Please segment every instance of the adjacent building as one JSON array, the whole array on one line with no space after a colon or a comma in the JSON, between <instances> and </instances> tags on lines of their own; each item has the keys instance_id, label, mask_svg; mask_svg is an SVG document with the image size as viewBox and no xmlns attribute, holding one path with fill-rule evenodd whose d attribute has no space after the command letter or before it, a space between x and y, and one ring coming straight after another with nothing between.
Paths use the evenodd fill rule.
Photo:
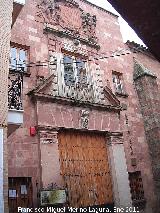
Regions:
<instances>
[{"instance_id":1,"label":"adjacent building","mask_svg":"<svg viewBox=\"0 0 160 213\"><path fill-rule=\"evenodd\" d=\"M146 50L131 43L124 44L120 32L117 16L84 0L58 0L52 1L46 0L34 1L28 0L12 29L10 57L8 106L11 112L13 121L19 119L17 123L23 123L18 127L13 124L8 131L8 146L9 206L10 212L16 212L18 206L25 207L42 206L63 202L67 205L74 207L105 206L129 207L134 206L148 213L156 212L155 210L158 205L158 169L155 164L151 159L146 126L144 116L147 120L152 112L152 106L149 112L141 109L149 102L141 102L142 96L140 82L141 77L146 79L142 83L146 84L148 76L152 79L148 80L147 97L150 90L154 90L156 103L151 101L152 105L157 104L154 113L158 116L158 89L159 79L154 76L158 73L160 65ZM151 69L150 74L146 74L145 69ZM158 120L157 122L157 139L158 137Z\"/></svg>"},{"instance_id":2,"label":"adjacent building","mask_svg":"<svg viewBox=\"0 0 160 213\"><path fill-rule=\"evenodd\" d=\"M11 0L7 1L3 0L0 3L0 24L1 22L0 31L0 81L1 79L0 88L0 212L8 212L8 162L7 141L7 125L11 123L7 120L8 112L8 85L9 63L10 42L11 34L11 25L13 25L25 2L25 0Z\"/></svg>"}]
</instances>

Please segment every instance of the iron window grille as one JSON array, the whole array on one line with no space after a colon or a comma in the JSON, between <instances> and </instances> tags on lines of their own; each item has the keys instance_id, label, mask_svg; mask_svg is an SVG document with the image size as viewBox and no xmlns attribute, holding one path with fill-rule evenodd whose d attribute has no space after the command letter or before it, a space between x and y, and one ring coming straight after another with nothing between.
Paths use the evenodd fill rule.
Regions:
<instances>
[{"instance_id":1,"label":"iron window grille","mask_svg":"<svg viewBox=\"0 0 160 213\"><path fill-rule=\"evenodd\" d=\"M129 173L130 188L131 192L132 201L134 206L139 208L139 210L141 210L145 208L145 205L146 201L144 195L143 183L142 180L141 173L140 171L136 171L136 172Z\"/></svg>"}]
</instances>

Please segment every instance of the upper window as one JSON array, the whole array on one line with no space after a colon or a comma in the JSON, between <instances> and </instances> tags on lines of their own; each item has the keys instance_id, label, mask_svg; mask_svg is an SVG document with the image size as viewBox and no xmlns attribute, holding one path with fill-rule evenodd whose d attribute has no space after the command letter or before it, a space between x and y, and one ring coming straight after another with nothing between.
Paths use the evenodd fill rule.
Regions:
<instances>
[{"instance_id":1,"label":"upper window","mask_svg":"<svg viewBox=\"0 0 160 213\"><path fill-rule=\"evenodd\" d=\"M64 67L64 81L66 86L73 86L83 84L84 86L87 82L87 77L86 73L85 62L80 58L73 56L71 56L65 55L63 59Z\"/></svg>"},{"instance_id":2,"label":"upper window","mask_svg":"<svg viewBox=\"0 0 160 213\"><path fill-rule=\"evenodd\" d=\"M112 74L112 78L114 87L115 93L121 94L125 94L123 81L122 74L117 72L113 72Z\"/></svg>"},{"instance_id":3,"label":"upper window","mask_svg":"<svg viewBox=\"0 0 160 213\"><path fill-rule=\"evenodd\" d=\"M64 79L66 86L73 86L75 83L74 69L73 62L73 58L70 56L64 56L63 60L64 66Z\"/></svg>"},{"instance_id":4,"label":"upper window","mask_svg":"<svg viewBox=\"0 0 160 213\"><path fill-rule=\"evenodd\" d=\"M16 47L11 47L10 52L10 70L19 71L27 71L26 62L27 64L27 51L24 49Z\"/></svg>"},{"instance_id":5,"label":"upper window","mask_svg":"<svg viewBox=\"0 0 160 213\"><path fill-rule=\"evenodd\" d=\"M87 83L87 76L86 72L85 63L82 59L78 58L76 58L76 63L77 73L78 83L80 83L84 85Z\"/></svg>"}]
</instances>

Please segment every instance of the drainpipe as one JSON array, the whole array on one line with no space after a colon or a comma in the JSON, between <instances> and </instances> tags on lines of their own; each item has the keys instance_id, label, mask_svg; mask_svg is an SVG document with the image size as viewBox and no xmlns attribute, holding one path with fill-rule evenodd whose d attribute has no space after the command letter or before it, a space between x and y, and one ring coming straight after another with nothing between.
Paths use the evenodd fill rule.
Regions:
<instances>
[{"instance_id":1,"label":"drainpipe","mask_svg":"<svg viewBox=\"0 0 160 213\"><path fill-rule=\"evenodd\" d=\"M4 129L0 128L0 212L4 213L2 212L4 212L4 199L3 192L4 194L3 185L3 168L4 170L3 163L3 130Z\"/></svg>"}]
</instances>

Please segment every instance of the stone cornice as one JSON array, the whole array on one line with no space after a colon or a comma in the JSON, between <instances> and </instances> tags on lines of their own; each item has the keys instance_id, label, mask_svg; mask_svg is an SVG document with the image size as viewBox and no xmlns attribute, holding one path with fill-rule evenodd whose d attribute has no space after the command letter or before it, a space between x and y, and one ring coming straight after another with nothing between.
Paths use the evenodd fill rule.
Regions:
<instances>
[{"instance_id":1,"label":"stone cornice","mask_svg":"<svg viewBox=\"0 0 160 213\"><path fill-rule=\"evenodd\" d=\"M67 37L73 39L77 39L81 42L88 45L89 46L98 50L100 49L100 45L94 42L89 40L82 37L81 36L77 37L69 30L67 30L61 29L61 30L54 26L50 24L46 23L45 22L44 28L44 32L47 33L47 32L56 34L58 36L63 37Z\"/></svg>"},{"instance_id":2,"label":"stone cornice","mask_svg":"<svg viewBox=\"0 0 160 213\"><path fill-rule=\"evenodd\" d=\"M57 103L63 105L68 105L80 107L89 108L98 110L103 111L113 111L119 113L122 109L122 107L120 106L107 105L95 103L93 103L82 101L77 100L69 98L62 97L58 96L48 95L41 93L33 93L32 96L33 97L38 100L40 100L48 102Z\"/></svg>"},{"instance_id":3,"label":"stone cornice","mask_svg":"<svg viewBox=\"0 0 160 213\"><path fill-rule=\"evenodd\" d=\"M92 3L87 0L79 0L86 3L92 6L93 7L95 7L100 10L104 12L109 14L110 15L115 17L118 18L119 16L103 8Z\"/></svg>"}]
</instances>

